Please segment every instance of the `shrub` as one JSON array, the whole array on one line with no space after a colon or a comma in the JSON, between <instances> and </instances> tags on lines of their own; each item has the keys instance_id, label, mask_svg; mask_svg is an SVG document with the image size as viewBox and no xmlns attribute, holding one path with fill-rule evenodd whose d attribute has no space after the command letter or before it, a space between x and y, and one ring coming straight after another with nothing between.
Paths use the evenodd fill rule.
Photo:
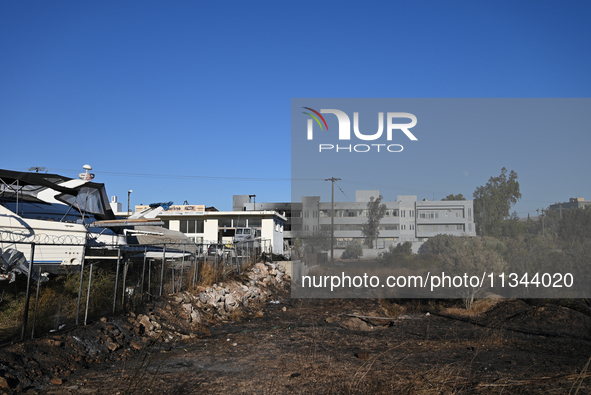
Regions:
<instances>
[{"instance_id":1,"label":"shrub","mask_svg":"<svg viewBox=\"0 0 591 395\"><path fill-rule=\"evenodd\" d=\"M352 243L347 246L341 256L342 259L356 259L360 258L363 254L362 246L361 245L356 243Z\"/></svg>"}]
</instances>

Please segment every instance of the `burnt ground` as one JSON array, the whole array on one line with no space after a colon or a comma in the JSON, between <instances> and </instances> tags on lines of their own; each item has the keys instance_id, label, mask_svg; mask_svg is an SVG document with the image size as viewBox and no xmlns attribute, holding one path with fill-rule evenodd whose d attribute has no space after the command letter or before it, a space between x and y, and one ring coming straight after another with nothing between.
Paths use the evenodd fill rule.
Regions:
<instances>
[{"instance_id":1,"label":"burnt ground","mask_svg":"<svg viewBox=\"0 0 591 395\"><path fill-rule=\"evenodd\" d=\"M575 310L552 303L529 303L519 300L502 300L474 316L461 315L461 309L443 309L423 302L404 307L405 311L396 318L386 319L388 302L373 300L290 300L288 289L276 289L271 298L259 306L251 306L240 321L219 322L199 331L196 337L166 343L144 340L122 321L98 322L56 338L11 346L12 361L7 361L6 349L1 356L5 364L17 363L32 371L30 380L14 388L15 379L5 375L13 388L6 393L24 392L46 394L223 394L543 394L591 394L591 374L585 367L591 355L591 317ZM67 338L85 336L105 332L109 325L120 328L119 338L128 336L128 341L117 350L96 353L85 357L70 348Z\"/></svg>"}]
</instances>

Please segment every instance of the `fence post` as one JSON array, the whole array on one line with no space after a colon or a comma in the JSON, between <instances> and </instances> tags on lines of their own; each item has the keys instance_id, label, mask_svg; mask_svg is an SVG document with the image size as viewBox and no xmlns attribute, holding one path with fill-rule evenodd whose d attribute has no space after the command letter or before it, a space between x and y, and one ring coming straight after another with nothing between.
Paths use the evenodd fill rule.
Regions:
<instances>
[{"instance_id":1,"label":"fence post","mask_svg":"<svg viewBox=\"0 0 591 395\"><path fill-rule=\"evenodd\" d=\"M126 280L129 262L129 258L125 260L123 276L122 295L122 302L121 304L123 309L125 310L125 306L126 286Z\"/></svg>"},{"instance_id":2,"label":"fence post","mask_svg":"<svg viewBox=\"0 0 591 395\"><path fill-rule=\"evenodd\" d=\"M79 315L81 299L82 291L83 279L85 260L86 246L84 246L82 252L81 264L81 268L79 288L77 304L76 321L76 326L78 326L79 322Z\"/></svg>"},{"instance_id":3,"label":"fence post","mask_svg":"<svg viewBox=\"0 0 591 395\"><path fill-rule=\"evenodd\" d=\"M183 253L181 263L181 269L179 285L179 292L183 291L182 290L182 286L184 270L184 260L185 256L186 246L187 245L183 244Z\"/></svg>"},{"instance_id":4,"label":"fence post","mask_svg":"<svg viewBox=\"0 0 591 395\"><path fill-rule=\"evenodd\" d=\"M152 260L151 258L148 262L148 294L151 298L151 274Z\"/></svg>"},{"instance_id":5,"label":"fence post","mask_svg":"<svg viewBox=\"0 0 591 395\"><path fill-rule=\"evenodd\" d=\"M35 243L31 243L31 254L29 268L27 275L27 286L25 304L24 310L23 325L21 335L21 340L24 340L25 336L25 333L28 321L29 300L30 296L30 281L34 263L34 257Z\"/></svg>"},{"instance_id":6,"label":"fence post","mask_svg":"<svg viewBox=\"0 0 591 395\"><path fill-rule=\"evenodd\" d=\"M118 255L116 267L116 274L114 290L113 307L113 314L115 314L116 308L117 293L118 283L119 268L120 264L121 254L121 250L122 249L118 248Z\"/></svg>"},{"instance_id":7,"label":"fence post","mask_svg":"<svg viewBox=\"0 0 591 395\"><path fill-rule=\"evenodd\" d=\"M176 293L175 292L175 281L174 270L175 272L174 265L174 257L171 266L171 278L172 290L172 294Z\"/></svg>"},{"instance_id":8,"label":"fence post","mask_svg":"<svg viewBox=\"0 0 591 395\"><path fill-rule=\"evenodd\" d=\"M39 294L40 283L41 273L41 267L39 267L38 277L37 282L36 297L34 313L32 328L31 339L34 339L35 326L36 322Z\"/></svg>"},{"instance_id":9,"label":"fence post","mask_svg":"<svg viewBox=\"0 0 591 395\"><path fill-rule=\"evenodd\" d=\"M90 265L89 273L89 277L87 293L86 307L85 311L84 324L86 327L87 323L87 319L89 307L90 294L91 290L91 286L93 267L93 262L91 262Z\"/></svg>"},{"instance_id":10,"label":"fence post","mask_svg":"<svg viewBox=\"0 0 591 395\"><path fill-rule=\"evenodd\" d=\"M193 263L194 268L193 273L192 286L194 287L196 283L197 267L197 261L199 252L196 250L195 254L193 257Z\"/></svg>"},{"instance_id":11,"label":"fence post","mask_svg":"<svg viewBox=\"0 0 591 395\"><path fill-rule=\"evenodd\" d=\"M140 301L140 303L143 303L144 297L143 299L144 289L145 270L147 255L147 247L145 247L145 248L142 271L141 282Z\"/></svg>"},{"instance_id":12,"label":"fence post","mask_svg":"<svg viewBox=\"0 0 591 395\"><path fill-rule=\"evenodd\" d=\"M164 273L165 259L166 249L166 245L164 245L163 249L162 266L161 270L160 289L159 295L161 298L163 291L163 281Z\"/></svg>"}]
</instances>

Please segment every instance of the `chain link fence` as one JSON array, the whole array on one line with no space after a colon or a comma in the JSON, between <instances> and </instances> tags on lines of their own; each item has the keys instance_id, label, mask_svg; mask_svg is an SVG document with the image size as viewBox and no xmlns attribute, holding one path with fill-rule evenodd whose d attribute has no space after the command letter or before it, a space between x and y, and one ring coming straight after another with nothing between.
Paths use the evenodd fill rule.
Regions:
<instances>
[{"instance_id":1,"label":"chain link fence","mask_svg":"<svg viewBox=\"0 0 591 395\"><path fill-rule=\"evenodd\" d=\"M77 243L60 243L61 240L48 240L44 243L26 240L10 240L10 245L4 243L8 239L2 239L4 251L10 250L7 246L23 252L21 269L0 273L4 281L0 281L0 343L33 338L39 334L61 330L87 323L102 316L120 314L163 296L214 284L234 274L240 274L257 261L272 256L271 240L260 240L224 245L217 242L198 244L171 243L128 246L115 245L99 247ZM81 248L82 254L79 264L67 264L50 265L38 263L36 251L40 252L57 246L64 248ZM51 272L45 282L44 272Z\"/></svg>"}]
</instances>

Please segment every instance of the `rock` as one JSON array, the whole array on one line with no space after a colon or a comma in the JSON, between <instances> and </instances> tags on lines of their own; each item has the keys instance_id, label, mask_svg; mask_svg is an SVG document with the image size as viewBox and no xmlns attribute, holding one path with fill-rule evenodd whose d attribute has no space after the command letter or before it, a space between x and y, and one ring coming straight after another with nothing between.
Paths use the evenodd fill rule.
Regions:
<instances>
[{"instance_id":1,"label":"rock","mask_svg":"<svg viewBox=\"0 0 591 395\"><path fill-rule=\"evenodd\" d=\"M369 353L366 351L360 351L357 355L358 358L361 359L369 359Z\"/></svg>"},{"instance_id":2,"label":"rock","mask_svg":"<svg viewBox=\"0 0 591 395\"><path fill-rule=\"evenodd\" d=\"M343 322L342 325L351 330L364 331L369 331L373 329L373 328L364 321L358 318L351 317Z\"/></svg>"},{"instance_id":3,"label":"rock","mask_svg":"<svg viewBox=\"0 0 591 395\"><path fill-rule=\"evenodd\" d=\"M254 316L256 318L262 318L264 315L265 314L261 311L257 311Z\"/></svg>"},{"instance_id":4,"label":"rock","mask_svg":"<svg viewBox=\"0 0 591 395\"><path fill-rule=\"evenodd\" d=\"M101 317L100 320L101 323L105 323L107 322L107 318L105 317Z\"/></svg>"},{"instance_id":5,"label":"rock","mask_svg":"<svg viewBox=\"0 0 591 395\"><path fill-rule=\"evenodd\" d=\"M139 322L140 322L141 326L142 324L147 332L151 331L154 329L154 325L150 322L150 319L146 316L142 316L142 317Z\"/></svg>"},{"instance_id":6,"label":"rock","mask_svg":"<svg viewBox=\"0 0 591 395\"><path fill-rule=\"evenodd\" d=\"M184 303L186 304L182 304L182 308L189 314L193 311L193 306L189 303Z\"/></svg>"},{"instance_id":7,"label":"rock","mask_svg":"<svg viewBox=\"0 0 591 395\"><path fill-rule=\"evenodd\" d=\"M53 384L56 385L61 385L63 382L64 381L60 378L53 378L49 381Z\"/></svg>"},{"instance_id":8,"label":"rock","mask_svg":"<svg viewBox=\"0 0 591 395\"><path fill-rule=\"evenodd\" d=\"M114 351L118 349L120 347L113 339L109 338L107 340L107 347L108 347L110 351Z\"/></svg>"},{"instance_id":9,"label":"rock","mask_svg":"<svg viewBox=\"0 0 591 395\"><path fill-rule=\"evenodd\" d=\"M287 310L288 309L284 306L282 309L283 312L286 312Z\"/></svg>"},{"instance_id":10,"label":"rock","mask_svg":"<svg viewBox=\"0 0 591 395\"><path fill-rule=\"evenodd\" d=\"M228 294L225 298L225 304L226 310L232 310L238 307L238 305L233 295L232 294Z\"/></svg>"},{"instance_id":11,"label":"rock","mask_svg":"<svg viewBox=\"0 0 591 395\"><path fill-rule=\"evenodd\" d=\"M201 317L198 311L197 312L196 310L191 313L191 322L195 322L197 323L201 322Z\"/></svg>"},{"instance_id":12,"label":"rock","mask_svg":"<svg viewBox=\"0 0 591 395\"><path fill-rule=\"evenodd\" d=\"M190 320L190 316L187 312L183 311L179 311L178 313L178 317L184 320Z\"/></svg>"},{"instance_id":13,"label":"rock","mask_svg":"<svg viewBox=\"0 0 591 395\"><path fill-rule=\"evenodd\" d=\"M137 350L141 350L143 348L143 344L138 341L132 341L130 344L133 348Z\"/></svg>"},{"instance_id":14,"label":"rock","mask_svg":"<svg viewBox=\"0 0 591 395\"><path fill-rule=\"evenodd\" d=\"M0 388L6 389L10 389L8 382L5 377L0 377Z\"/></svg>"}]
</instances>

